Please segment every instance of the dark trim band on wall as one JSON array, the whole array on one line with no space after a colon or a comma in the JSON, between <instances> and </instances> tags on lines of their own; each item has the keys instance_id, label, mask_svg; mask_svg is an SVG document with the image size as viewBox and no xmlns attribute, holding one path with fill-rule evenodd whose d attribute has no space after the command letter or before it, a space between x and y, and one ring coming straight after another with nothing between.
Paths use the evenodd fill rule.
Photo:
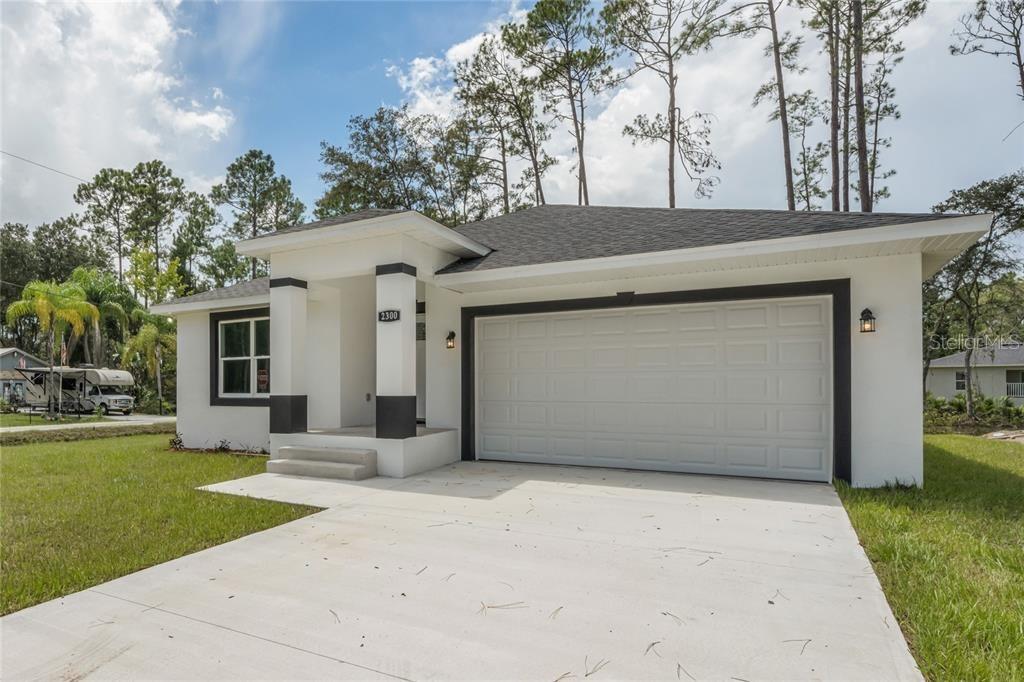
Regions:
<instances>
[{"instance_id":1,"label":"dark trim band on wall","mask_svg":"<svg viewBox=\"0 0 1024 682\"><path fill-rule=\"evenodd\" d=\"M308 400L306 395L270 395L270 410L269 433L288 433L305 432L307 428L307 404Z\"/></svg>"},{"instance_id":2,"label":"dark trim band on wall","mask_svg":"<svg viewBox=\"0 0 1024 682\"><path fill-rule=\"evenodd\" d=\"M219 397L219 373L220 369L219 354L219 323L223 321L271 316L269 307L260 308L213 312L209 316L210 325L209 329L210 343L209 373L210 377L210 406L258 407L270 407L270 398L257 398Z\"/></svg>"},{"instance_id":3,"label":"dark trim band on wall","mask_svg":"<svg viewBox=\"0 0 1024 682\"><path fill-rule=\"evenodd\" d=\"M477 317L483 317L643 306L719 302L828 295L832 300L833 386L833 477L850 483L852 475L851 450L851 360L850 279L836 279L802 282L639 294L624 292L613 296L466 307L461 309L462 347L462 437L461 452L463 460L475 460L475 322Z\"/></svg>"},{"instance_id":4,"label":"dark trim band on wall","mask_svg":"<svg viewBox=\"0 0 1024 682\"><path fill-rule=\"evenodd\" d=\"M284 277L280 278L271 278L269 284L270 288L284 287L287 286L295 287L304 289L308 288L308 284L306 281L290 277Z\"/></svg>"},{"instance_id":5,"label":"dark trim band on wall","mask_svg":"<svg viewBox=\"0 0 1024 682\"><path fill-rule=\"evenodd\" d=\"M417 418L416 413L416 396L384 396L378 395L376 399L376 437L400 439L414 437L416 433Z\"/></svg>"},{"instance_id":6,"label":"dark trim band on wall","mask_svg":"<svg viewBox=\"0 0 1024 682\"><path fill-rule=\"evenodd\" d=\"M414 266L401 262L388 264L378 265L377 264L375 274L379 276L383 275L400 273L415 276L417 272L416 268Z\"/></svg>"}]
</instances>

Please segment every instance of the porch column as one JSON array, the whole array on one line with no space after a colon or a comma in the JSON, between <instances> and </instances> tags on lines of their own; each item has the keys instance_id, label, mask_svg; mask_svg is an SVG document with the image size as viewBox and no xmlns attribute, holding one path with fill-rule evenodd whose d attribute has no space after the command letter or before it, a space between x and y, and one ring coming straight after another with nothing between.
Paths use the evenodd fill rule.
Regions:
<instances>
[{"instance_id":1,"label":"porch column","mask_svg":"<svg viewBox=\"0 0 1024 682\"><path fill-rule=\"evenodd\" d=\"M403 262L376 266L377 329L376 342L376 436L380 438L408 438L416 435L416 268Z\"/></svg>"},{"instance_id":2,"label":"porch column","mask_svg":"<svg viewBox=\"0 0 1024 682\"><path fill-rule=\"evenodd\" d=\"M307 428L307 396L304 383L307 327L307 281L285 277L270 279L270 335L271 371L270 422L269 433L285 433L304 432Z\"/></svg>"}]
</instances>

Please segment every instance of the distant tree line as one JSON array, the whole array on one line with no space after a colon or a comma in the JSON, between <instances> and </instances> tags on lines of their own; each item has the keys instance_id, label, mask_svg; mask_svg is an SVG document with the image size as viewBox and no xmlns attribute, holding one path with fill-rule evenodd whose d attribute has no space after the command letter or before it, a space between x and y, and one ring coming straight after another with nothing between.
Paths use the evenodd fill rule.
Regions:
<instances>
[{"instance_id":1,"label":"distant tree line","mask_svg":"<svg viewBox=\"0 0 1024 682\"><path fill-rule=\"evenodd\" d=\"M24 223L5 223L0 230L0 345L15 346L57 365L62 355L69 364L85 363L133 368L139 381L143 408L153 409L174 392L173 375L165 383L163 375L174 367L174 322L147 314L148 306L178 296L223 286L266 274L266 263L236 255L234 240L250 238L304 221L305 206L294 196L289 179L277 173L271 156L259 150L250 150L227 167L224 180L207 195L185 189L185 183L160 160L140 163L132 169L106 168L78 186L73 196L81 211L31 229Z\"/></svg>"},{"instance_id":2,"label":"distant tree line","mask_svg":"<svg viewBox=\"0 0 1024 682\"><path fill-rule=\"evenodd\" d=\"M730 39L764 36L772 77L752 94L754 104L766 106L779 129L780 195L790 210L872 211L891 194L886 182L897 172L884 158L894 142L889 126L902 116L892 78L906 50L899 36L927 9L925 0L609 0L600 6L585 0L539 0L522 18L485 37L471 56L454 67L455 109L442 115L416 115L407 107L383 107L372 114L352 117L344 145L323 141L320 151L326 190L315 206L316 217L325 218L363 207L401 207L419 210L449 225L548 201L544 179L557 160L547 151L556 137L570 141L578 204L588 205L600 191L588 173L587 154L600 155L587 144L587 115L597 101L640 73L653 75L664 84L664 109L639 115L621 131L635 143L664 148L668 207L677 206L676 187L683 175L697 197L710 197L722 168L712 146L714 112L696 111L687 99L686 65L697 55L718 48ZM979 0L974 11L962 17L953 34L953 54L986 54L1011 61L1020 78L1015 86L1024 99L1024 65L1021 61L1022 7L1020 0ZM786 80L810 72L821 87L792 92ZM803 44L809 34L817 45Z\"/></svg>"}]
</instances>

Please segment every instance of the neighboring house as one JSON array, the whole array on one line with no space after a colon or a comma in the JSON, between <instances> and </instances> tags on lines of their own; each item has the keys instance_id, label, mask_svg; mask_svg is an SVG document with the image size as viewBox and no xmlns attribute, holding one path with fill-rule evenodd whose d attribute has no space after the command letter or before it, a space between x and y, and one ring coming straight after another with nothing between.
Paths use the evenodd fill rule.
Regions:
<instances>
[{"instance_id":1,"label":"neighboring house","mask_svg":"<svg viewBox=\"0 0 1024 682\"><path fill-rule=\"evenodd\" d=\"M992 216L589 207L547 205L450 229L412 211L370 209L237 242L238 253L269 260L271 277L154 305L154 310L178 318L178 426L187 447L210 447L225 439L235 447L266 448L276 455L284 445L375 450L379 474L402 477L457 460L503 460L821 481L839 478L860 486L922 481L921 342L921 282L987 231ZM873 311L876 332L862 334L859 321L862 309ZM425 340L417 353L417 309L422 310Z\"/></svg>"},{"instance_id":2,"label":"neighboring house","mask_svg":"<svg viewBox=\"0 0 1024 682\"><path fill-rule=\"evenodd\" d=\"M17 370L29 367L37 367L45 365L44 361L17 348L16 347L0 348L0 396L4 401L19 403L25 399L25 391L26 377Z\"/></svg>"},{"instance_id":3,"label":"neighboring house","mask_svg":"<svg viewBox=\"0 0 1024 682\"><path fill-rule=\"evenodd\" d=\"M973 386L980 394L990 397L1010 397L1016 405L1024 405L1024 343L1012 343L975 350L972 356L972 372ZM965 352L961 352L936 359L930 362L926 387L933 395L950 398L966 390L966 374L964 370Z\"/></svg>"}]
</instances>

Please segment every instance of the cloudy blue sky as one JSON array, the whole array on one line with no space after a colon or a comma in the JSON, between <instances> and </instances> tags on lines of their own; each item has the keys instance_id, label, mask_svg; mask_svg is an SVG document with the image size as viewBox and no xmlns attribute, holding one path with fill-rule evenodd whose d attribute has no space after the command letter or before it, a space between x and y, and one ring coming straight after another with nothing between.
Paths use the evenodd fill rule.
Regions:
<instances>
[{"instance_id":1,"label":"cloudy blue sky","mask_svg":"<svg viewBox=\"0 0 1024 682\"><path fill-rule=\"evenodd\" d=\"M406 101L419 111L445 111L451 104L449 75L452 64L469 55L482 36L525 8L500 2L351 2L99 4L3 2L0 6L2 37L2 102L0 136L3 150L87 179L104 166L130 167L143 159L162 158L195 189L208 190L231 160L253 146L271 153L309 208L321 194L319 147L321 140L343 143L348 117ZM1002 140L1024 116L1024 104L1015 94L1010 63L983 56L951 57L947 51L956 17L970 8L965 2L932 2L925 16L902 34L908 51L894 78L903 117L885 128L895 141L884 162L899 172L890 182L893 194L878 210L925 211L953 189L1024 166L1024 128ZM721 185L711 200L697 200L684 180L678 190L684 206L784 207L777 124L767 121L767 109L751 109L752 93L769 76L770 64L762 55L763 38L722 40L712 51L683 63L680 90L684 108L714 115L713 144L723 164ZM637 113L660 111L666 98L657 81L637 76L593 106L588 117L592 203L613 205L665 205L664 150L633 146L620 131ZM4 155L0 164L3 218L36 224L72 212L76 181ZM562 161L547 180L549 200L571 202L575 197L568 135L556 133L549 150ZM820 86L822 56L811 38L802 58L813 69L790 84L791 90ZM782 17L787 26L799 32L799 17L793 9Z\"/></svg>"}]
</instances>

